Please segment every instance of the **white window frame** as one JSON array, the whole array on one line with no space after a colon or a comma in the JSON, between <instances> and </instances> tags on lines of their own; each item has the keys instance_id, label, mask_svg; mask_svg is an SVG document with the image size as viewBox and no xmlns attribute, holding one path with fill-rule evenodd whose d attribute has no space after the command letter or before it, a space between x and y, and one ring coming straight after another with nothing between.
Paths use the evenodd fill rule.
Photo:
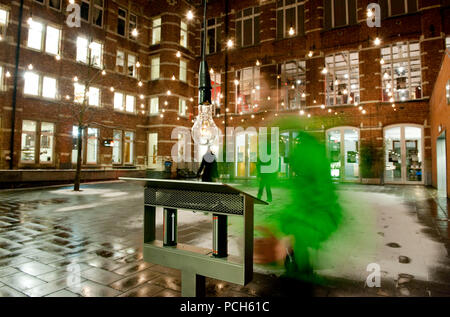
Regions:
<instances>
[{"instance_id":1,"label":"white window frame","mask_svg":"<svg viewBox=\"0 0 450 317\"><path fill-rule=\"evenodd\" d=\"M280 100L282 101L281 108L286 110L293 109L299 109L306 106L306 61L304 60L289 60L277 65L279 68L280 81ZM288 81L286 68L287 64L294 64L294 62L296 66L296 70L295 74L289 74L293 77L292 81ZM289 92L295 89L295 100L290 103ZM304 68L304 73L299 69ZM284 90L284 93L281 91Z\"/></svg>"},{"instance_id":2,"label":"white window frame","mask_svg":"<svg viewBox=\"0 0 450 317\"><path fill-rule=\"evenodd\" d=\"M293 36L299 35L299 22L300 24L298 13L298 7L300 6L304 6L306 2L306 0L299 2L295 2L291 4L287 5L285 3L286 0L282 0L283 2L283 6L277 7L276 12L276 18L278 19L278 13L279 11L283 11L283 34L282 38L287 38L292 36L288 34L289 29L286 24L286 11L290 9L294 8L295 16L295 26L293 26L295 31L295 35ZM278 30L276 30L276 34L278 35ZM278 26L278 20L277 21L277 28ZM304 23L304 20L300 22Z\"/></svg>"},{"instance_id":3,"label":"white window frame","mask_svg":"<svg viewBox=\"0 0 450 317\"><path fill-rule=\"evenodd\" d=\"M409 10L408 4L408 0L394 0L395 1L404 1L405 12L402 13L397 15L392 15L392 11L391 4L393 0L389 0L387 0L388 10L388 16L390 17L395 16L399 16L404 15L410 13ZM416 0L416 9L418 9L418 0Z\"/></svg>"},{"instance_id":4,"label":"white window frame","mask_svg":"<svg viewBox=\"0 0 450 317\"><path fill-rule=\"evenodd\" d=\"M329 106L348 105L360 102L359 58L359 51L341 51L326 55L325 60L327 71L325 78L326 105ZM336 58L338 55L342 55L344 61L348 59L346 66L336 66ZM358 70L358 74L356 77L357 83L351 83L356 79L352 77L352 71L356 66ZM347 77L341 78L337 78L336 72L346 72ZM356 55L358 59L356 65L351 63L352 57ZM340 94L339 86L346 85L343 89L348 91L345 93ZM326 60L332 58L331 64ZM332 85L332 90L328 87ZM345 95L347 95L347 99L345 100ZM336 79L339 82L336 84ZM356 84L356 87L352 86ZM330 101L332 99L332 104Z\"/></svg>"},{"instance_id":5,"label":"white window frame","mask_svg":"<svg viewBox=\"0 0 450 317\"><path fill-rule=\"evenodd\" d=\"M257 112L260 108L258 103L260 102L260 77L261 79L260 67L256 66L251 66L253 67L248 67L237 70L235 75L239 82L239 84L235 86L236 105L235 109L235 113L248 113ZM243 91L247 91L242 87L246 81L252 87L249 87L250 90L251 102L247 104L252 106L251 110L245 111L239 111L238 109L241 104L244 100L240 100L239 93ZM245 71L251 69L252 71L252 75L251 79L243 80L243 78ZM258 107L255 106L258 105Z\"/></svg>"},{"instance_id":6,"label":"white window frame","mask_svg":"<svg viewBox=\"0 0 450 317\"><path fill-rule=\"evenodd\" d=\"M179 104L178 115L182 117L187 117L188 106L187 103L187 99L183 98L179 98Z\"/></svg>"},{"instance_id":7,"label":"white window frame","mask_svg":"<svg viewBox=\"0 0 450 317\"><path fill-rule=\"evenodd\" d=\"M180 59L179 66L179 80L182 82L187 83L188 63L186 59ZM184 62L184 66L183 68L183 64Z\"/></svg>"},{"instance_id":8,"label":"white window frame","mask_svg":"<svg viewBox=\"0 0 450 317\"><path fill-rule=\"evenodd\" d=\"M0 6L0 12L4 12L5 16L5 21L1 23L0 24L0 41L2 41L5 39L8 25L9 23L9 10L5 8Z\"/></svg>"},{"instance_id":9,"label":"white window frame","mask_svg":"<svg viewBox=\"0 0 450 317\"><path fill-rule=\"evenodd\" d=\"M259 9L258 5L253 7L248 7L241 10L239 12L241 16L235 19L236 25L236 40L239 35L237 33L238 31L237 24L241 22L240 46L241 47L248 47L259 44L260 43L255 43L255 19L256 17L260 17L261 11L259 10L256 14L254 10ZM252 20L252 43L249 45L244 45L244 21L248 20ZM244 11L251 8L252 10L252 14L247 16L244 16ZM261 30L259 27L259 32L261 32ZM237 39L236 44L238 43Z\"/></svg>"},{"instance_id":10,"label":"white window frame","mask_svg":"<svg viewBox=\"0 0 450 317\"><path fill-rule=\"evenodd\" d=\"M105 0L102 0L102 6L101 6L96 3L95 4L95 0L93 0L91 5L90 8L92 7L94 9L90 10L90 18L92 25L102 28L103 28L104 18L104 6ZM102 11L101 12L101 25L96 24L93 19L94 19L94 15L93 14L94 10Z\"/></svg>"},{"instance_id":11,"label":"white window frame","mask_svg":"<svg viewBox=\"0 0 450 317\"><path fill-rule=\"evenodd\" d=\"M130 95L122 92L116 92L114 93L113 106L114 110L117 111L129 113L136 113L136 98L134 95ZM129 100L133 100L133 111L129 111L127 108L128 104L127 104ZM121 102L121 106L119 107L116 103L116 101L120 98L118 98L120 95Z\"/></svg>"},{"instance_id":12,"label":"white window frame","mask_svg":"<svg viewBox=\"0 0 450 317\"><path fill-rule=\"evenodd\" d=\"M38 122L34 120L30 120L24 119L23 121L22 119L21 138L21 144L20 159L20 163L25 164L36 164L36 160L37 158L36 156L38 144L38 139L37 141L38 133L37 131L38 127ZM24 151L22 142L23 142L24 135L34 135L34 149L33 160L24 160L22 156L22 152ZM24 125L25 121L32 122L34 123L34 131L28 130L24 130Z\"/></svg>"},{"instance_id":13,"label":"white window frame","mask_svg":"<svg viewBox=\"0 0 450 317\"><path fill-rule=\"evenodd\" d=\"M133 131L123 131L123 146L122 150L123 154L123 164L126 165L133 165L135 160L134 158L135 156L135 132ZM128 162L125 158L125 152L124 150L127 142L128 143L130 144L130 159ZM126 140L126 137L127 133L131 133L131 140L129 141Z\"/></svg>"},{"instance_id":14,"label":"white window frame","mask_svg":"<svg viewBox=\"0 0 450 317\"><path fill-rule=\"evenodd\" d=\"M100 107L101 103L101 89L97 87L93 86L90 86L87 92L85 91L86 87L84 84L74 83L74 102L78 104L80 104L84 102L84 95L86 92L86 96L88 100L87 105L89 106L96 107ZM79 92L82 93L82 96L78 98L77 90L77 86L79 88ZM94 101L91 97L96 95L99 97L95 99L95 103ZM95 91L99 92L96 94L93 92Z\"/></svg>"},{"instance_id":15,"label":"white window frame","mask_svg":"<svg viewBox=\"0 0 450 317\"><path fill-rule=\"evenodd\" d=\"M57 100L58 98L58 82L56 78L55 77L47 76L35 72L29 71L27 71L24 76L24 83L23 92L24 96L33 97L39 97L50 100ZM48 97L44 97L43 94L43 84L44 78L46 78L54 80L55 84L55 96L54 98ZM27 75L32 75L36 79L37 77L37 91L36 93L32 93L26 92L27 84Z\"/></svg>"},{"instance_id":16,"label":"white window frame","mask_svg":"<svg viewBox=\"0 0 450 317\"><path fill-rule=\"evenodd\" d=\"M423 84L422 68L421 55L420 42L416 41L404 41L400 42L389 44L380 49L380 54L384 61L381 67L382 95L382 101L387 102L399 102L411 100L419 99L423 98L423 92L422 88ZM402 99L398 100L394 85L395 72L394 67L394 63L406 63L407 65L408 83L407 81L408 87L407 87L409 98ZM419 87L422 95L418 98L415 97L415 91L413 91L413 86L411 82L411 70L412 60L418 62L420 70L420 77L419 79L420 85L416 86ZM393 47L400 45L406 45L408 48L406 57L402 57L394 59L393 56L394 56ZM411 56L411 45L418 45L418 52L417 56ZM388 100L389 94L385 99L384 94L389 90L392 94L393 101L389 98ZM385 49L389 49L389 55L383 54L383 50L387 50ZM390 67L390 73L386 71L382 70ZM385 77L385 71L390 77L390 79ZM387 87L390 83L391 88Z\"/></svg>"},{"instance_id":17,"label":"white window frame","mask_svg":"<svg viewBox=\"0 0 450 317\"><path fill-rule=\"evenodd\" d=\"M42 164L52 164L54 163L55 153L55 124L51 122L40 122L39 139L39 163ZM41 154L43 149L42 146L43 145L42 138L44 136L48 136L51 140L51 149L50 147L51 153L51 160L49 161L42 161L41 158ZM47 124L52 125L52 132L43 132L42 128L43 124Z\"/></svg>"},{"instance_id":18,"label":"white window frame","mask_svg":"<svg viewBox=\"0 0 450 317\"><path fill-rule=\"evenodd\" d=\"M127 53L126 59L127 65L126 69L127 73L127 76L134 78L138 77L137 76L137 69L136 65L138 60L136 55ZM130 61L131 57L134 58L134 63L130 64ZM130 76L130 65L132 68L132 73Z\"/></svg>"},{"instance_id":19,"label":"white window frame","mask_svg":"<svg viewBox=\"0 0 450 317\"><path fill-rule=\"evenodd\" d=\"M0 65L0 91L4 91L5 89L5 80L4 69L2 65Z\"/></svg>"},{"instance_id":20,"label":"white window frame","mask_svg":"<svg viewBox=\"0 0 450 317\"><path fill-rule=\"evenodd\" d=\"M181 20L180 23L180 45L185 48L188 48L189 43L188 38L188 25L185 21ZM184 34L184 39L183 37Z\"/></svg>"},{"instance_id":21,"label":"white window frame","mask_svg":"<svg viewBox=\"0 0 450 317\"><path fill-rule=\"evenodd\" d=\"M347 26L350 24L349 9L349 0L345 0L346 16L346 21L345 25L339 26L337 27L342 27ZM331 5L331 28L335 28L335 19L334 4L334 0L332 0L330 1Z\"/></svg>"},{"instance_id":22,"label":"white window frame","mask_svg":"<svg viewBox=\"0 0 450 317\"><path fill-rule=\"evenodd\" d=\"M86 151L85 150L86 156L86 164L91 165L96 165L98 164L99 154L99 142L100 132L98 128L92 128L88 127L86 133L85 132L86 137L86 141L85 145ZM95 138L93 138L95 147L94 146L95 152L95 161L89 161L90 147L89 148L90 137L90 133L89 135L90 130L96 132L95 134Z\"/></svg>"},{"instance_id":23,"label":"white window frame","mask_svg":"<svg viewBox=\"0 0 450 317\"><path fill-rule=\"evenodd\" d=\"M160 43L161 42L162 28L162 18L160 17L156 17L152 19L152 34L151 45L155 45ZM155 24L156 21L159 21L159 24Z\"/></svg>"},{"instance_id":24,"label":"white window frame","mask_svg":"<svg viewBox=\"0 0 450 317\"><path fill-rule=\"evenodd\" d=\"M159 80L161 75L160 74L160 55L156 55L158 56L152 56L151 59L151 67L150 72L151 80ZM156 64L153 63L155 62L153 61L158 60L158 63ZM154 67L157 68L157 73L155 70L154 72Z\"/></svg>"},{"instance_id":25,"label":"white window frame","mask_svg":"<svg viewBox=\"0 0 450 317\"><path fill-rule=\"evenodd\" d=\"M138 28L138 18L136 14L130 12L128 15L128 24L127 22L128 28L128 38L132 40L136 40L136 36L135 38L132 34L133 30ZM135 21L133 22L131 21L131 17L134 17L135 19Z\"/></svg>"},{"instance_id":26,"label":"white window frame","mask_svg":"<svg viewBox=\"0 0 450 317\"><path fill-rule=\"evenodd\" d=\"M33 0L36 2L51 9L60 12L62 8L62 6L63 0L60 0L59 3L59 8L56 8L50 5L50 1L52 0L44 0L38 1L40 0Z\"/></svg>"},{"instance_id":27,"label":"white window frame","mask_svg":"<svg viewBox=\"0 0 450 317\"><path fill-rule=\"evenodd\" d=\"M103 61L104 47L103 43L100 42L92 39L91 40L83 36L78 36L77 39L77 44L76 61L81 63L84 64L89 64L90 67L101 69L103 66ZM94 44L98 44L100 47L100 52L99 61L100 65L94 64L93 62L95 55L92 54L93 49L92 48L93 43ZM87 47L85 48L80 48L78 47L79 41L81 39L86 41L87 43ZM83 57L78 55L83 54ZM83 52L84 49L87 51ZM85 58L81 58L84 57L85 55Z\"/></svg>"},{"instance_id":28,"label":"white window frame","mask_svg":"<svg viewBox=\"0 0 450 317\"><path fill-rule=\"evenodd\" d=\"M221 38L221 33L220 35L222 24L223 23L218 23L219 18L209 18L211 19L207 19L207 25L206 30L207 34L206 39L207 43L206 44L206 51L205 51L207 55L212 54L214 54L220 52L221 48L221 44L219 39ZM208 34L210 30L214 30L214 51L212 52L209 51L210 45L209 46L210 42L208 35ZM201 37L199 38L203 39L204 26L203 28L202 26L201 33L200 31ZM214 24L212 25L208 25L210 20L214 20Z\"/></svg>"},{"instance_id":29,"label":"white window frame","mask_svg":"<svg viewBox=\"0 0 450 317\"><path fill-rule=\"evenodd\" d=\"M123 131L114 129L113 132L113 141L114 143L113 147L112 164L115 165L121 165L123 161L122 155L123 153L122 143L123 141ZM119 161L114 161L114 149L118 149L119 152L118 157ZM118 139L117 140L116 135L120 134L120 139ZM116 148L116 142L118 142L118 146Z\"/></svg>"},{"instance_id":30,"label":"white window frame","mask_svg":"<svg viewBox=\"0 0 450 317\"><path fill-rule=\"evenodd\" d=\"M155 96L157 97L151 97L150 100L150 107L149 114L152 115L158 115L160 111L159 110L159 97Z\"/></svg>"}]
</instances>

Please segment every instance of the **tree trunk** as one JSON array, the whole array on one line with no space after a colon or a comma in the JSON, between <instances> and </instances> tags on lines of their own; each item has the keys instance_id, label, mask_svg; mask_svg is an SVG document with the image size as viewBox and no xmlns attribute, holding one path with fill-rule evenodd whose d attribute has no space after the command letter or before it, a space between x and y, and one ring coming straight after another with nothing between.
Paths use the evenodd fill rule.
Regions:
<instances>
[{"instance_id":1,"label":"tree trunk","mask_svg":"<svg viewBox=\"0 0 450 317\"><path fill-rule=\"evenodd\" d=\"M82 146L83 142L82 141L83 135L82 133L83 129L80 124L78 127L77 149L77 158L76 171L74 185L74 191L80 191L81 176L81 172L82 152Z\"/></svg>"}]
</instances>

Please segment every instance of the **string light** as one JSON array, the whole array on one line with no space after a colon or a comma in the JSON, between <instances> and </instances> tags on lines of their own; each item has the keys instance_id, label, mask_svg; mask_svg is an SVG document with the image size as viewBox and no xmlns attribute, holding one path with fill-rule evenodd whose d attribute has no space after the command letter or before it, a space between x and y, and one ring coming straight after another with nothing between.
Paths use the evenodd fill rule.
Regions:
<instances>
[{"instance_id":1,"label":"string light","mask_svg":"<svg viewBox=\"0 0 450 317\"><path fill-rule=\"evenodd\" d=\"M260 66L260 63L258 59L256 62L256 66Z\"/></svg>"},{"instance_id":2,"label":"string light","mask_svg":"<svg viewBox=\"0 0 450 317\"><path fill-rule=\"evenodd\" d=\"M187 18L188 20L192 20L194 17L194 15L192 11L190 9L187 13Z\"/></svg>"},{"instance_id":3,"label":"string light","mask_svg":"<svg viewBox=\"0 0 450 317\"><path fill-rule=\"evenodd\" d=\"M288 32L290 36L293 36L295 33L294 28L292 26L289 28L289 32Z\"/></svg>"},{"instance_id":4,"label":"string light","mask_svg":"<svg viewBox=\"0 0 450 317\"><path fill-rule=\"evenodd\" d=\"M140 68L141 64L139 61L137 61L136 66L138 68Z\"/></svg>"},{"instance_id":5,"label":"string light","mask_svg":"<svg viewBox=\"0 0 450 317\"><path fill-rule=\"evenodd\" d=\"M374 43L377 47L378 46L381 44L381 41L379 37L376 37L374 41Z\"/></svg>"},{"instance_id":6,"label":"string light","mask_svg":"<svg viewBox=\"0 0 450 317\"><path fill-rule=\"evenodd\" d=\"M233 42L230 38L227 42L227 46L228 48L232 48L233 46Z\"/></svg>"},{"instance_id":7,"label":"string light","mask_svg":"<svg viewBox=\"0 0 450 317\"><path fill-rule=\"evenodd\" d=\"M114 92L115 88L114 90L114 87L110 87L110 91L113 92Z\"/></svg>"},{"instance_id":8,"label":"string light","mask_svg":"<svg viewBox=\"0 0 450 317\"><path fill-rule=\"evenodd\" d=\"M60 55L56 55L55 58L57 61L60 61L61 58Z\"/></svg>"},{"instance_id":9,"label":"string light","mask_svg":"<svg viewBox=\"0 0 450 317\"><path fill-rule=\"evenodd\" d=\"M11 74L8 70L5 75L8 79L9 78L11 77Z\"/></svg>"},{"instance_id":10,"label":"string light","mask_svg":"<svg viewBox=\"0 0 450 317\"><path fill-rule=\"evenodd\" d=\"M326 67L324 67L321 72L323 73L321 74L327 74L328 71Z\"/></svg>"},{"instance_id":11,"label":"string light","mask_svg":"<svg viewBox=\"0 0 450 317\"><path fill-rule=\"evenodd\" d=\"M34 68L32 64L30 64L29 63L28 68L30 71L34 69L32 68Z\"/></svg>"},{"instance_id":12,"label":"string light","mask_svg":"<svg viewBox=\"0 0 450 317\"><path fill-rule=\"evenodd\" d=\"M309 51L308 56L309 57L311 58L313 55L313 51Z\"/></svg>"},{"instance_id":13,"label":"string light","mask_svg":"<svg viewBox=\"0 0 450 317\"><path fill-rule=\"evenodd\" d=\"M136 28L135 27L132 31L131 35L134 37L137 37L138 36L138 32Z\"/></svg>"},{"instance_id":14,"label":"string light","mask_svg":"<svg viewBox=\"0 0 450 317\"><path fill-rule=\"evenodd\" d=\"M182 52L178 51L177 50L176 57L180 58L181 57L181 53Z\"/></svg>"}]
</instances>

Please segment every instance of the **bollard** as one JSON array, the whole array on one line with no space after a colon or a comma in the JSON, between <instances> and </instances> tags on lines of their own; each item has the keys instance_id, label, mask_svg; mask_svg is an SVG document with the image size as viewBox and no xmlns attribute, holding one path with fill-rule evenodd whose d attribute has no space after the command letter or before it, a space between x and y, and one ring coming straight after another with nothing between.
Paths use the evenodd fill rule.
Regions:
<instances>
[{"instance_id":1,"label":"bollard","mask_svg":"<svg viewBox=\"0 0 450 317\"><path fill-rule=\"evenodd\" d=\"M176 246L177 244L177 211L176 209L164 208L163 225L163 245L166 246Z\"/></svg>"},{"instance_id":2,"label":"bollard","mask_svg":"<svg viewBox=\"0 0 450 317\"><path fill-rule=\"evenodd\" d=\"M228 253L227 242L228 237L227 236L227 216L225 215L213 214L213 244L212 253L214 257L221 258L227 257Z\"/></svg>"}]
</instances>

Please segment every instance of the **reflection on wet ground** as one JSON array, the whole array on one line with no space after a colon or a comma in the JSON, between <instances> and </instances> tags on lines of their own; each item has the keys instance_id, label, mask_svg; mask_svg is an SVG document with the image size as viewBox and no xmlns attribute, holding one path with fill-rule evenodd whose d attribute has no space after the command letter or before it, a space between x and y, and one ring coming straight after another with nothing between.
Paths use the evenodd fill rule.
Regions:
<instances>
[{"instance_id":1,"label":"reflection on wet ground","mask_svg":"<svg viewBox=\"0 0 450 317\"><path fill-rule=\"evenodd\" d=\"M131 183L112 182L83 186L83 192L75 193L68 187L18 191L0 192L0 296L180 296L181 275L179 271L144 262L142 256L143 193L139 185ZM448 227L448 199L437 199L435 190L417 186L392 186L342 185L338 188L344 197L348 192L361 198L375 211L376 225L371 232L378 246L373 251L358 250L358 256L350 255L354 262L349 261L347 266L335 266L317 271L329 281L325 285L311 287L304 284L282 279L263 268L256 268L254 280L245 287L207 278L207 296L284 296L288 295L345 296L450 296L450 233ZM182 242L206 247L210 246L211 224L209 217L201 214L186 213L180 221L179 235ZM379 262L382 270L382 286L378 288L365 288L365 279L368 274L358 263L368 263L367 259ZM274 188L274 203L282 203L283 193ZM240 229L231 222L230 235L237 236ZM230 251L236 250L240 242L232 238L230 242ZM236 184L250 192L257 190L247 184ZM161 235L161 223L157 222L157 235ZM349 195L348 203L353 204Z\"/></svg>"}]
</instances>

